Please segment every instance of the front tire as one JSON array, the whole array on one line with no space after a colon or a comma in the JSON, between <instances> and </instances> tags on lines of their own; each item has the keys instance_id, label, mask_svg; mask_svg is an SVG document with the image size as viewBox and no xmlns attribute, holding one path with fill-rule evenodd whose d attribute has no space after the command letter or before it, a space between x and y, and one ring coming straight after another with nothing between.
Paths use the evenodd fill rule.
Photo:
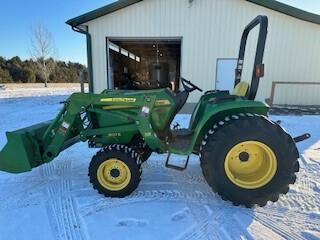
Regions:
<instances>
[{"instance_id":1,"label":"front tire","mask_svg":"<svg viewBox=\"0 0 320 240\"><path fill-rule=\"evenodd\" d=\"M235 205L244 205L249 208L257 204L260 206L265 206L268 200L277 201L281 193L284 194L288 192L289 188L289 184L293 184L296 179L295 173L299 171L298 153L293 140L279 125L262 116L249 114L240 114L229 117L215 125L208 133L201 149L201 162L202 170L207 181L214 191L218 193L224 200L229 200Z\"/></svg>"},{"instance_id":2,"label":"front tire","mask_svg":"<svg viewBox=\"0 0 320 240\"><path fill-rule=\"evenodd\" d=\"M153 151L147 144L141 136L136 135L131 141L130 145L133 149L140 157L140 159L142 163L148 160L148 159L151 155Z\"/></svg>"},{"instance_id":3,"label":"front tire","mask_svg":"<svg viewBox=\"0 0 320 240\"><path fill-rule=\"evenodd\" d=\"M137 153L133 149L126 146L120 145L110 145L112 146L107 146L99 151L93 158L89 166L89 170L88 175L92 184L94 189L98 190L99 193L107 197L124 197L131 194L137 187L141 179L141 162Z\"/></svg>"}]
</instances>

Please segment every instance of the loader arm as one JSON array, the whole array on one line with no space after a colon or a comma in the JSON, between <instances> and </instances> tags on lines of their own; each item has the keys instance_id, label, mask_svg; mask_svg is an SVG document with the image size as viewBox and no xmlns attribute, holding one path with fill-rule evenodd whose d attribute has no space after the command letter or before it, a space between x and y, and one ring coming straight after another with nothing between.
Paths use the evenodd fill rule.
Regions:
<instances>
[{"instance_id":1,"label":"loader arm","mask_svg":"<svg viewBox=\"0 0 320 240\"><path fill-rule=\"evenodd\" d=\"M33 168L45 163L52 161L62 151L76 143L89 140L89 147L103 147L109 144L129 144L135 135L140 135L151 148L158 152L163 152L168 149L164 141L158 138L156 133L160 128L168 123L173 111L174 107L168 99L168 92L165 90L156 90L154 91L145 92L140 91L125 93L117 91L110 91L101 94L83 93L74 93L65 101L63 107L53 120L7 133L7 138L8 142L0 153L0 170L13 173L17 173L29 171Z\"/></svg>"},{"instance_id":2,"label":"loader arm","mask_svg":"<svg viewBox=\"0 0 320 240\"><path fill-rule=\"evenodd\" d=\"M81 111L76 112L69 109L69 104L72 100L72 96L65 102L63 107L58 114L55 119L11 132L7 132L7 143L0 153L0 170L13 173L17 173L29 171L33 168L45 163L49 162L57 156L60 152L81 140L80 134L84 129L83 120L80 115Z\"/></svg>"}]
</instances>

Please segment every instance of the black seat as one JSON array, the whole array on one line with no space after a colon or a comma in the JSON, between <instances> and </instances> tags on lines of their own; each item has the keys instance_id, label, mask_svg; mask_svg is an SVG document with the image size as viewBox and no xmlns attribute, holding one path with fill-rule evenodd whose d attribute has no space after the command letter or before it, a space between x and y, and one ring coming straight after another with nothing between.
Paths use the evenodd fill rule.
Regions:
<instances>
[{"instance_id":1,"label":"black seat","mask_svg":"<svg viewBox=\"0 0 320 240\"><path fill-rule=\"evenodd\" d=\"M181 91L175 94L175 101L176 105L174 113L176 113L173 115L175 115L179 112L186 102L188 98L189 94L187 91Z\"/></svg>"},{"instance_id":2,"label":"black seat","mask_svg":"<svg viewBox=\"0 0 320 240\"><path fill-rule=\"evenodd\" d=\"M173 112L168 120L168 122L166 126L160 131L158 131L158 135L161 139L162 136L161 131L162 133L164 129L167 133L167 134L171 135L171 133L167 132L170 128L170 126L174 118L178 112L179 112L186 102L188 98L189 94L187 91L181 91L177 93L175 93L168 88L166 90L171 96L175 103L175 107Z\"/></svg>"}]
</instances>

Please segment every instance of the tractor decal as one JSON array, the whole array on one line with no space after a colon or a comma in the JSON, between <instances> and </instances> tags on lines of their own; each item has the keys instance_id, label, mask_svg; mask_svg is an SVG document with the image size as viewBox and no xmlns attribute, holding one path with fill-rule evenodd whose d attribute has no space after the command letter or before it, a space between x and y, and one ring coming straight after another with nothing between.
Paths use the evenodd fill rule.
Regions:
<instances>
[{"instance_id":1,"label":"tractor decal","mask_svg":"<svg viewBox=\"0 0 320 240\"><path fill-rule=\"evenodd\" d=\"M136 102L136 98L103 98L99 101L104 102L119 102L132 103Z\"/></svg>"},{"instance_id":2,"label":"tractor decal","mask_svg":"<svg viewBox=\"0 0 320 240\"><path fill-rule=\"evenodd\" d=\"M156 106L169 106L170 105L170 101L168 100L156 100L155 105Z\"/></svg>"}]
</instances>

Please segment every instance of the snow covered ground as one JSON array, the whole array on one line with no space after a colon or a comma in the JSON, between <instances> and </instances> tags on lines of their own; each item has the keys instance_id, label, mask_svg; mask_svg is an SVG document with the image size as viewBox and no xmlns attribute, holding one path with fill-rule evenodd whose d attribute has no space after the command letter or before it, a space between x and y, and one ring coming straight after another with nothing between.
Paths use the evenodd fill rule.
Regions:
<instances>
[{"instance_id":1,"label":"snow covered ground","mask_svg":"<svg viewBox=\"0 0 320 240\"><path fill-rule=\"evenodd\" d=\"M300 163L301 167L296 184L292 186L290 192L275 203L269 203L263 208L248 209L243 207L236 207L224 201L208 187L201 173L198 157L193 156L187 169L183 172L164 168L165 155L153 154L148 161L143 164L142 180L136 191L130 196L122 199L105 198L93 189L87 176L87 169L90 161L97 149L89 149L85 143L79 143L64 151L53 161L29 172L17 175L0 172L0 239L95 239L217 239L320 239L320 119L320 115L292 116L284 116L272 115L272 119L280 121L293 137L309 131L313 137L297 145L301 156ZM60 101L64 101L71 92L79 90L79 88L51 88L43 89L12 89L0 90L0 150L6 144L5 132L13 130L54 118L61 107ZM182 126L188 125L189 115L178 115L176 119Z\"/></svg>"}]
</instances>

